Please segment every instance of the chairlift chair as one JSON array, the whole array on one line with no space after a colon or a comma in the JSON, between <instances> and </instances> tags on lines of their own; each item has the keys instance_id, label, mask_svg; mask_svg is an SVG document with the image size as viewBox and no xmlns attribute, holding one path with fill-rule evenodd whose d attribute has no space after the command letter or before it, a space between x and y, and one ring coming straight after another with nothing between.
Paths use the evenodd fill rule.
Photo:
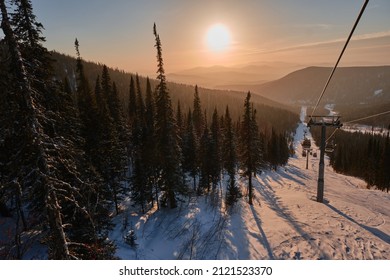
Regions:
<instances>
[{"instance_id":1,"label":"chairlift chair","mask_svg":"<svg viewBox=\"0 0 390 280\"><path fill-rule=\"evenodd\" d=\"M334 150L334 146L333 142L328 142L325 147L325 152L328 153L332 153Z\"/></svg>"},{"instance_id":2,"label":"chairlift chair","mask_svg":"<svg viewBox=\"0 0 390 280\"><path fill-rule=\"evenodd\" d=\"M309 150L311 146L311 142L310 139L306 138L305 138L302 143L302 147L307 150Z\"/></svg>"}]
</instances>

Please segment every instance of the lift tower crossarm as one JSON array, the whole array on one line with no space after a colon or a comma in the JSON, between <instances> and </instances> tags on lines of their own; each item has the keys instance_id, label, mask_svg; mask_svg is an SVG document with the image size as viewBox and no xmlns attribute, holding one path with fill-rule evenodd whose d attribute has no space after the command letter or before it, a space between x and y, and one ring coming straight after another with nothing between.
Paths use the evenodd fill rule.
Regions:
<instances>
[{"instance_id":1,"label":"lift tower crossarm","mask_svg":"<svg viewBox=\"0 0 390 280\"><path fill-rule=\"evenodd\" d=\"M330 126L338 128L342 127L342 125L340 120L341 116L333 115L331 116L310 116L309 122L307 124L308 127L315 126L321 126L325 125L326 126Z\"/></svg>"}]
</instances>

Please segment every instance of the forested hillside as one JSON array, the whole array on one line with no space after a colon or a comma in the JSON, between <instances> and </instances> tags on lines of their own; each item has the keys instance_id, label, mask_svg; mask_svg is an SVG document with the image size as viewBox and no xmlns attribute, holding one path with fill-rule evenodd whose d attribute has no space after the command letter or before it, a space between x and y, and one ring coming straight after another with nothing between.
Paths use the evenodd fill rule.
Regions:
<instances>
[{"instance_id":1,"label":"forested hillside","mask_svg":"<svg viewBox=\"0 0 390 280\"><path fill-rule=\"evenodd\" d=\"M332 150L328 155L330 159L330 163L336 172L360 178L366 181L368 189L373 187L388 192L390 189L390 142L389 133L375 134L369 130L360 132L351 132L342 130L338 130L328 142L331 146ZM320 143L321 133L319 128L311 128L312 134L317 143ZM329 129L327 138L333 134L333 130Z\"/></svg>"},{"instance_id":2,"label":"forested hillside","mask_svg":"<svg viewBox=\"0 0 390 280\"><path fill-rule=\"evenodd\" d=\"M279 132L290 130L294 130L298 117L298 109L289 106L258 95L252 95L252 101L258 112L257 115L260 127L270 130L272 126ZM245 99L248 90L244 90L244 92L210 89L198 87L198 91L200 99L203 105L203 109L207 111L208 120L211 120L212 113L215 107L219 112L223 112L228 105L233 119L238 119L242 115L241 107L237 105ZM75 58L71 56L52 52L52 57L55 62L53 65L56 77L61 80L67 77L73 90L76 88L76 81ZM167 81L168 88L172 99L172 103L176 110L176 104L180 101L183 112L187 112L189 108L193 108L193 98L195 90L195 86L175 83ZM135 77L136 73L127 73L118 69L108 67L109 74L116 83L123 110L127 110L128 106L129 87L131 76ZM103 65L92 62L84 62L85 71L90 83L94 84L97 76L101 74L101 70ZM139 76L140 85L142 92L146 92L146 77ZM157 84L155 77L149 77L153 90ZM82 44L82 38L80 38L80 44Z\"/></svg>"},{"instance_id":3,"label":"forested hillside","mask_svg":"<svg viewBox=\"0 0 390 280\"><path fill-rule=\"evenodd\" d=\"M373 104L375 105L370 104L358 106L357 107L353 106L349 106L345 105L337 106L337 110L342 117L343 122L346 122L359 119L359 123L371 126L379 127L384 128L390 128L390 117L388 114L380 115L371 118L365 119L365 117L370 116L377 115L378 113L387 112L390 107L390 101L388 102L383 102L379 104Z\"/></svg>"},{"instance_id":4,"label":"forested hillside","mask_svg":"<svg viewBox=\"0 0 390 280\"><path fill-rule=\"evenodd\" d=\"M157 80L151 80L117 70L110 70L107 66L88 63L82 60L82 40L75 40L76 59L54 56L44 47L43 27L36 18L30 0L12 1L12 8L6 6L5 0L0 0L2 18L1 27L5 36L0 41L0 195L0 214L3 219L0 225L0 259L24 259L34 246L45 247L47 259L115 259L115 245L108 237L112 227L112 218L122 211L122 201L129 200L142 213L153 207L174 209L179 206L185 207L184 201L193 195L209 197L211 203L224 205L226 211L243 196L236 184L236 174L248 180L247 192L248 203L252 204L253 193L252 176L266 169L286 164L291 151L291 135L298 117L289 111L269 106L275 103L260 104L265 100L246 94L212 91L168 83L165 76L162 43L155 24L153 30L157 55ZM215 195L221 185L228 190L225 197ZM221 179L225 173L230 178L227 183Z\"/></svg>"}]
</instances>

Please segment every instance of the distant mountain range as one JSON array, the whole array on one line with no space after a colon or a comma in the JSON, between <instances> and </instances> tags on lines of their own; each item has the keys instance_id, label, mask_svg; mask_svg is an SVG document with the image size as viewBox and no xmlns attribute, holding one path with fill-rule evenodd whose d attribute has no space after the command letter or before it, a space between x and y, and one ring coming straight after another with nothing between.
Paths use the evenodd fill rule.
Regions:
<instances>
[{"instance_id":1,"label":"distant mountain range","mask_svg":"<svg viewBox=\"0 0 390 280\"><path fill-rule=\"evenodd\" d=\"M256 85L275 80L280 78L295 70L302 68L301 65L279 62L273 62L271 63L265 63L249 65L240 65L227 67L218 65L209 67L198 67L168 74L167 78L172 81L179 83L194 85L196 84L203 87L221 89L235 89L235 85Z\"/></svg>"},{"instance_id":2,"label":"distant mountain range","mask_svg":"<svg viewBox=\"0 0 390 280\"><path fill-rule=\"evenodd\" d=\"M339 106L351 105L382 104L390 101L390 66L371 66L367 67L344 67L336 69L333 77L323 97L322 103L334 103ZM310 67L295 71L277 80L256 85L244 85L234 89L248 91L248 90L282 103L292 105L297 105L306 104L310 105L315 103L320 95L331 72L332 68L328 67Z\"/></svg>"},{"instance_id":3,"label":"distant mountain range","mask_svg":"<svg viewBox=\"0 0 390 280\"><path fill-rule=\"evenodd\" d=\"M289 106L299 107L303 105L310 106L314 105L323 89L332 69L331 67L309 67L297 70L298 65L278 63L267 65L254 65L238 67L224 67L220 66L195 68L169 75L170 80L191 84L204 84L210 87L246 92L251 91L254 95L261 96ZM360 67L341 67L337 68L318 108L318 114L328 113L324 108L326 104L332 104L335 111L345 116L347 120L363 117L367 115L385 111L390 109L390 66L362 66ZM390 124L390 115L376 119L383 124ZM291 69L290 73L281 74ZM375 119L366 123L376 122Z\"/></svg>"}]
</instances>

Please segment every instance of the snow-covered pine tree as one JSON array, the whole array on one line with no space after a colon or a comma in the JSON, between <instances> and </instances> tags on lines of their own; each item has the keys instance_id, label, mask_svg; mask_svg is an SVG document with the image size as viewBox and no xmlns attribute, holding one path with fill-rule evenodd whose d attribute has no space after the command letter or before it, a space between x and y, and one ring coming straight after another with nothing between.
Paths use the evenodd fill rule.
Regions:
<instances>
[{"instance_id":1,"label":"snow-covered pine tree","mask_svg":"<svg viewBox=\"0 0 390 280\"><path fill-rule=\"evenodd\" d=\"M156 25L154 23L153 31L156 43L155 45L157 52L158 73L157 77L158 83L156 89L157 96L156 99L156 120L155 133L157 145L157 159L160 164L159 166L160 172L159 182L163 195L163 200L167 201L169 207L173 208L177 207L177 201L176 194L185 190L180 162L180 149L178 145L176 127L171 101L166 82L164 66L162 55L162 48L161 41L156 29Z\"/></svg>"},{"instance_id":2,"label":"snow-covered pine tree","mask_svg":"<svg viewBox=\"0 0 390 280\"><path fill-rule=\"evenodd\" d=\"M43 25L37 21L35 14L33 12L33 8L30 0L11 0L11 3L14 8L10 21L14 31L16 39L19 44L21 53L25 61L25 68L29 75L33 76L32 85L33 88L37 88L41 91L44 90L45 82L51 77L52 67L52 62L51 55L43 45L45 38L42 34L43 29Z\"/></svg>"},{"instance_id":3,"label":"snow-covered pine tree","mask_svg":"<svg viewBox=\"0 0 390 280\"><path fill-rule=\"evenodd\" d=\"M5 43L10 54L9 69L11 82L5 94L13 114L7 117L16 117L5 127L6 135L4 140L5 148L15 152L11 154L6 158L9 168L2 177L6 186L16 187L28 197L28 204L31 216L35 216L39 225L48 224L48 246L49 258L58 259L68 259L77 257L76 248L69 240L64 228L67 217L66 213L68 208L72 208L76 211L83 211L77 201L80 197L77 187L83 184L75 167L78 162L73 156L74 149L72 149L74 145L68 134L61 134L67 130L62 130L65 126L61 114L68 109L68 106L61 107L51 106L61 110L57 112L43 108L39 98L43 94L32 87L32 81L36 78L26 70L24 59L20 50L19 43L11 27L5 2L1 0L0 4L2 19L1 27L5 35ZM54 92L56 88L51 88L54 95L61 96ZM70 180L74 185L68 184Z\"/></svg>"},{"instance_id":4,"label":"snow-covered pine tree","mask_svg":"<svg viewBox=\"0 0 390 280\"><path fill-rule=\"evenodd\" d=\"M24 158L27 149L21 147L30 145L28 150L34 153L29 157L42 157L42 167L45 172L40 175L46 179L47 165L47 159L42 142L43 136L42 127L38 120L37 115L41 113L34 105L33 91L30 82L29 77L24 64L19 43L11 27L7 9L4 1L0 1L0 6L2 17L1 27L5 35L2 47L7 52L9 57L1 67L8 72L9 83L3 82L7 86L2 93L1 97L6 103L9 107L10 116L2 115L1 124L2 137L1 146L1 150L5 152L3 160L5 165L2 171L2 184L1 192L9 195L8 199L16 196L21 197L21 192L25 185L29 185L31 182L25 182L28 172L31 172L31 161ZM64 249L58 254L64 257L69 257L65 239L58 239L59 250ZM62 228L56 227L53 223L52 234L63 232ZM47 187L43 192L43 198L48 195ZM51 213L59 213L58 209L51 208ZM6 118L12 117L12 121ZM19 212L20 207L15 211ZM11 168L16 168L13 172ZM8 69L3 68L8 66ZM7 151L11 152L9 155Z\"/></svg>"}]
</instances>

